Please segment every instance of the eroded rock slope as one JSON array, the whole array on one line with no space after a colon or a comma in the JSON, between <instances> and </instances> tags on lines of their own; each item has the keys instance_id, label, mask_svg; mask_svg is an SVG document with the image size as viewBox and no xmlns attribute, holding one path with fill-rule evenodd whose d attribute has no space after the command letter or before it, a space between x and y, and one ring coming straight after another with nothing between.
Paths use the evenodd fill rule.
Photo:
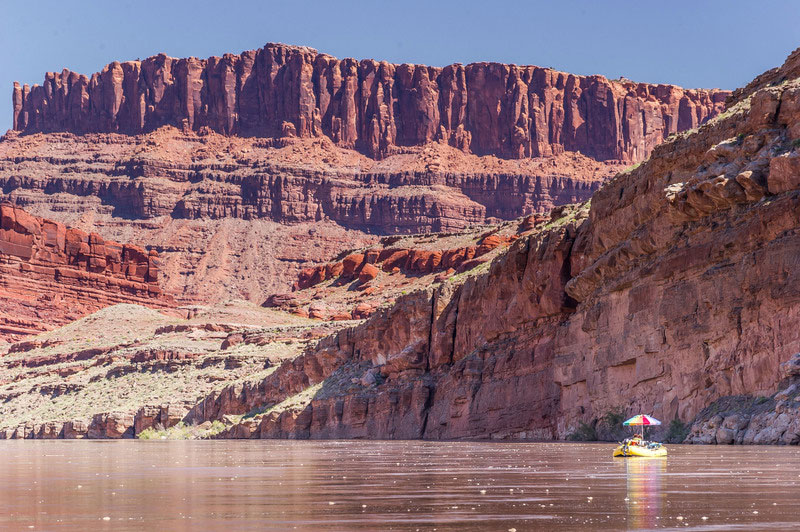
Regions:
<instances>
[{"instance_id":1,"label":"eroded rock slope","mask_svg":"<svg viewBox=\"0 0 800 532\"><path fill-rule=\"evenodd\" d=\"M800 298L797 291L800 254L800 153L800 52L795 52L770 80L739 96L723 115L696 131L681 135L659 147L640 168L618 175L586 204L566 212L531 235L518 240L484 272L461 283L447 281L406 296L357 327L339 332L279 369L257 385L211 394L190 413L190 420L217 419L226 414L250 414L224 434L237 437L506 438L565 438L582 422L591 423L613 410L647 411L664 420L690 420L710 403L730 395L773 395L784 377L779 365L800 350ZM790 402L779 413L798 416L798 404ZM781 437L799 425L785 425Z\"/></svg>"},{"instance_id":2,"label":"eroded rock slope","mask_svg":"<svg viewBox=\"0 0 800 532\"><path fill-rule=\"evenodd\" d=\"M11 340L38 333L69 322L106 306L124 302L137 303L157 308L167 308L175 306L170 297L163 295L159 286L160 260L156 251L148 251L138 246L105 240L96 233L88 233L51 220L39 218L3 202L0 206L0 340Z\"/></svg>"},{"instance_id":3,"label":"eroded rock slope","mask_svg":"<svg viewBox=\"0 0 800 532\"><path fill-rule=\"evenodd\" d=\"M545 68L487 63L433 67L334 58L307 48L270 44L259 50L206 59L176 59L161 55L140 61L115 62L90 77L71 72L48 73L42 86L14 86L14 129L0 140L0 187L3 197L35 213L103 236L155 248L164 259L164 289L184 301L219 301L232 296L260 302L271 293L288 289L301 269L334 259L340 250L374 244L376 235L462 231L476 224L495 223L588 199L600 184L622 168L645 158L667 135L696 127L722 110L728 91L698 90L573 75Z\"/></svg>"}]
</instances>

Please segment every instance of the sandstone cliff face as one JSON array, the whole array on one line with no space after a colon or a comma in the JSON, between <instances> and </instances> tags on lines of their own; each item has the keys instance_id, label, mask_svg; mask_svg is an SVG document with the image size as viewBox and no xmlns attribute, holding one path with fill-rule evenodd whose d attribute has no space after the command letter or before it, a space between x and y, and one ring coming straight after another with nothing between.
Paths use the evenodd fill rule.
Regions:
<instances>
[{"instance_id":1,"label":"sandstone cliff face","mask_svg":"<svg viewBox=\"0 0 800 532\"><path fill-rule=\"evenodd\" d=\"M800 299L796 290L800 241L800 166L796 140L800 122L800 78L761 87L744 96L719 119L657 148L651 159L635 170L620 174L593 197L590 207L576 208L531 236L519 239L483 273L461 284L446 282L402 298L395 306L380 311L362 325L336 334L258 383L208 396L189 416L201 420L273 406L269 413L236 426L225 434L232 437L519 438L564 438L582 421L591 422L614 410L647 411L662 419L689 420L714 400L735 395L771 395L784 377L779 365L800 350ZM797 442L800 423L784 423L776 441ZM789 400L772 415L800 416L800 405ZM314 393L299 407L284 407L309 390ZM786 64L791 65L800 55L798 50Z\"/></svg>"},{"instance_id":2,"label":"sandstone cliff face","mask_svg":"<svg viewBox=\"0 0 800 532\"><path fill-rule=\"evenodd\" d=\"M269 43L262 49L206 59L175 59L162 54L140 61L114 62L90 77L66 70L47 74L42 86L13 85L14 130L29 132L47 131L144 133L168 124L191 131L206 128L225 134L268 137L289 136L310 137L327 136L340 146L357 149L373 157L383 157L402 146L422 145L439 140L465 151L514 158L534 157L576 151L594 158L640 161L669 134L696 127L721 110L728 92L715 90L686 90L675 86L613 81L600 76L577 76L545 68L491 63L455 64L443 68L352 59L340 60L308 48Z\"/></svg>"},{"instance_id":3,"label":"sandstone cliff face","mask_svg":"<svg viewBox=\"0 0 800 532\"><path fill-rule=\"evenodd\" d=\"M170 127L145 136L55 134L27 136L10 135L0 142L0 188L11 196L38 194L43 202L51 202L53 194L96 198L114 208L114 216L145 220L165 216L181 219L268 219L285 225L330 220L346 228L383 234L450 231L490 220L513 218L561 204L588 199L601 182L622 166L617 163L604 164L576 154L534 161L482 163L478 157L468 157L440 145L377 162L336 147L326 140L273 142L254 139L225 138L218 135L185 135Z\"/></svg>"},{"instance_id":4,"label":"sandstone cliff face","mask_svg":"<svg viewBox=\"0 0 800 532\"><path fill-rule=\"evenodd\" d=\"M159 252L163 260L162 289L185 301L217 301L233 297L261 302L271 293L289 290L301 269L334 259L342 250L364 247L377 241L375 234L406 234L463 230L470 226L547 210L555 205L585 200L606 179L625 164L597 161L576 153L537 159L508 160L470 155L438 142L376 161L354 151L340 148L327 139L263 139L187 133L169 127L144 135L50 133L27 135L11 133L0 141L0 196L34 213L115 240L144 245Z\"/></svg>"},{"instance_id":5,"label":"sandstone cliff face","mask_svg":"<svg viewBox=\"0 0 800 532\"><path fill-rule=\"evenodd\" d=\"M109 65L91 78L68 71L47 74L44 85L13 88L14 130L0 138L0 196L35 213L116 240L123 240L157 249L164 259L163 289L186 301L211 301L232 297L261 302L271 293L288 290L301 269L334 259L339 251L375 243L373 235L460 231L471 226L547 211L556 205L584 201L617 170L641 160L669 134L697 126L723 109L727 92L607 80L601 76L581 77L538 67L480 63L439 68L334 58L307 48L270 44L259 50L204 60L157 57Z\"/></svg>"},{"instance_id":6,"label":"sandstone cliff face","mask_svg":"<svg viewBox=\"0 0 800 532\"><path fill-rule=\"evenodd\" d=\"M442 438L549 439L566 437L582 422L593 422L611 411L647 411L664 420L690 420L712 402L739 395L771 395L800 374L800 296L797 292L800 250L800 148L796 140L800 122L800 77L758 88L698 131L682 135L657 148L648 162L615 178L585 204L559 209L548 223L540 224L516 240L484 270L448 280L399 298L395 304L378 310L362 324L329 335L257 382L242 382L208 394L182 418L189 424L221 419L228 427L219 436L242 438ZM795 382L746 418L729 415L700 420L693 434L702 438L713 430L713 441L800 442L800 398ZM108 437L136 420L105 417L96 423ZM30 437L53 433L43 424ZM76 431L63 426L63 437Z\"/></svg>"},{"instance_id":7,"label":"sandstone cliff face","mask_svg":"<svg viewBox=\"0 0 800 532\"><path fill-rule=\"evenodd\" d=\"M137 246L105 240L95 233L89 234L53 221L32 216L23 210L4 203L0 207L0 301L3 305L0 311L0 338L9 339L40 332L109 305L122 302L134 302L157 307L170 307L170 299L162 295L159 286L159 258L157 252L150 252Z\"/></svg>"}]
</instances>

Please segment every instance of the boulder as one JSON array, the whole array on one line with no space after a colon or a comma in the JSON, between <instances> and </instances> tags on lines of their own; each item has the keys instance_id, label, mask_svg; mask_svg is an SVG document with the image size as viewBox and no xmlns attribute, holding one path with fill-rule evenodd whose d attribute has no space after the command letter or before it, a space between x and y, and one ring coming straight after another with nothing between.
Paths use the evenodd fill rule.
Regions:
<instances>
[{"instance_id":1,"label":"boulder","mask_svg":"<svg viewBox=\"0 0 800 532\"><path fill-rule=\"evenodd\" d=\"M89 423L83 420L73 420L65 422L63 429L63 439L83 439L88 437L89 429Z\"/></svg>"},{"instance_id":2,"label":"boulder","mask_svg":"<svg viewBox=\"0 0 800 532\"><path fill-rule=\"evenodd\" d=\"M244 335L241 333L233 333L228 335L222 343L220 347L221 350L226 350L243 342L244 340Z\"/></svg>"},{"instance_id":3,"label":"boulder","mask_svg":"<svg viewBox=\"0 0 800 532\"><path fill-rule=\"evenodd\" d=\"M352 319L365 319L369 317L376 309L375 305L366 302L362 302L355 306L352 312Z\"/></svg>"},{"instance_id":4,"label":"boulder","mask_svg":"<svg viewBox=\"0 0 800 532\"><path fill-rule=\"evenodd\" d=\"M778 194L797 189L800 185L800 153L794 151L771 159L769 165L769 173L767 179L768 190L772 194Z\"/></svg>"},{"instance_id":5,"label":"boulder","mask_svg":"<svg viewBox=\"0 0 800 532\"><path fill-rule=\"evenodd\" d=\"M783 378L787 378L794 377L800 375L800 353L796 353L788 360L780 364L780 371Z\"/></svg>"},{"instance_id":6,"label":"boulder","mask_svg":"<svg viewBox=\"0 0 800 532\"><path fill-rule=\"evenodd\" d=\"M379 271L373 264L368 263L363 265L360 272L358 277L360 282L364 284L368 283L378 277Z\"/></svg>"},{"instance_id":7,"label":"boulder","mask_svg":"<svg viewBox=\"0 0 800 532\"><path fill-rule=\"evenodd\" d=\"M342 262L343 266L341 276L346 279L350 279L354 278L357 273L358 269L364 261L364 255L356 253L357 254L351 254L345 257Z\"/></svg>"}]
</instances>

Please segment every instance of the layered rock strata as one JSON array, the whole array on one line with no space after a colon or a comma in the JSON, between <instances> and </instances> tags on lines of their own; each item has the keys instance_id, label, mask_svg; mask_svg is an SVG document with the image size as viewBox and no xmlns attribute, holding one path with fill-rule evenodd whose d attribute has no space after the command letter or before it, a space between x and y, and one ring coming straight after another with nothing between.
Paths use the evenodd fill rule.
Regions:
<instances>
[{"instance_id":1,"label":"layered rock strata","mask_svg":"<svg viewBox=\"0 0 800 532\"><path fill-rule=\"evenodd\" d=\"M471 269L481 263L480 257L501 246L510 244L516 239L516 235L504 236L490 234L480 239L477 245L443 250L432 250L408 248L371 248L362 253L350 253L341 260L302 270L293 286L293 290L302 290L334 278L338 283L343 284L358 277L363 287L378 276L378 267L386 272L398 272L423 275L442 271L461 272Z\"/></svg>"},{"instance_id":2,"label":"layered rock strata","mask_svg":"<svg viewBox=\"0 0 800 532\"><path fill-rule=\"evenodd\" d=\"M198 397L232 383L261 378L286 359L293 358L310 342L345 326L341 323L323 323L287 315L243 302L233 302L217 307L192 307L184 310L192 317L187 319L137 305L125 304L111 306L57 329L11 344L0 357L0 438L124 438L173 427L181 422Z\"/></svg>"},{"instance_id":3,"label":"layered rock strata","mask_svg":"<svg viewBox=\"0 0 800 532\"><path fill-rule=\"evenodd\" d=\"M454 64L443 68L352 59L340 60L309 48L268 43L263 49L205 59L175 59L162 54L139 61L113 62L91 77L66 70L46 74L43 86L13 85L14 130L28 132L47 131L144 133L168 124L191 131L206 128L225 134L268 137L292 136L311 137L326 136L342 147L359 149L373 157L384 157L400 146L422 145L438 140L468 152L515 158L536 157L576 151L597 159L641 160L669 134L696 127L722 108L727 92L714 90L687 90L671 85L652 85L621 80L611 81L601 76L576 76L547 68L490 63Z\"/></svg>"},{"instance_id":4,"label":"layered rock strata","mask_svg":"<svg viewBox=\"0 0 800 532\"><path fill-rule=\"evenodd\" d=\"M728 395L773 395L783 378L779 365L800 350L800 299L796 291L800 240L800 172L797 137L800 121L800 81L793 65L800 61L799 50L783 66L784 81L758 88L738 100L721 118L657 148L649 161L633 171L621 174L595 194L590 207L566 212L562 218L514 244L483 273L469 278L462 284L446 282L405 297L356 328L342 331L280 368L261 383L210 395L189 414L190 419L203 420L270 407L267 413L250 419L224 433L230 437L351 438L566 438L581 422L592 423L611 411L652 412L657 418L690 420L709 404ZM284 407L305 394L301 407Z\"/></svg>"},{"instance_id":5,"label":"layered rock strata","mask_svg":"<svg viewBox=\"0 0 800 532\"><path fill-rule=\"evenodd\" d=\"M602 163L578 154L523 161L483 160L437 144L376 162L355 152L339 149L328 140L270 140L187 134L168 127L143 136L58 134L22 136L11 133L0 142L0 190L24 204L58 203L58 196L96 199L110 208L115 218L152 219L167 216L176 219L267 219L287 226L329 220L346 228L381 234L403 234L462 229L470 224L517 217L547 210L556 205L588 199L602 181L621 168L619 162ZM60 209L69 210L69 205L56 205Z\"/></svg>"},{"instance_id":6,"label":"layered rock strata","mask_svg":"<svg viewBox=\"0 0 800 532\"><path fill-rule=\"evenodd\" d=\"M14 86L14 129L0 140L0 195L33 212L117 240L153 247L164 257L163 288L184 301L215 301L232 297L262 302L269 294L288 290L302 269L333 260L340 250L371 245L374 235L461 231L468 227L547 211L556 205L584 201L616 171L642 159L667 135L697 126L721 111L728 92L608 80L600 76L581 77L538 67L480 63L439 68L334 58L307 48L270 44L259 50L209 59L175 59L162 55L139 61L113 63L89 78L72 72L48 73L42 86Z\"/></svg>"},{"instance_id":7,"label":"layered rock strata","mask_svg":"<svg viewBox=\"0 0 800 532\"><path fill-rule=\"evenodd\" d=\"M94 233L90 234L74 228L68 228L61 223L33 216L4 202L0 207L0 300L3 304L0 313L0 338L11 339L43 331L109 305L122 302L132 302L162 308L171 306L171 299L162 294L158 283L160 262L158 254L133 245L106 240Z\"/></svg>"},{"instance_id":8,"label":"layered rock strata","mask_svg":"<svg viewBox=\"0 0 800 532\"><path fill-rule=\"evenodd\" d=\"M36 214L117 240L156 248L164 261L162 289L184 300L216 301L232 297L261 302L271 293L289 290L301 269L334 259L342 250L365 247L379 240L374 234L410 234L435 231L462 231L470 226L547 210L554 205L584 200L622 164L597 162L579 154L513 161L467 155L439 143L376 161L336 146L326 139L285 139L277 143L269 140L181 133L172 127L141 136L52 134L8 135L0 142L0 195Z\"/></svg>"}]
</instances>

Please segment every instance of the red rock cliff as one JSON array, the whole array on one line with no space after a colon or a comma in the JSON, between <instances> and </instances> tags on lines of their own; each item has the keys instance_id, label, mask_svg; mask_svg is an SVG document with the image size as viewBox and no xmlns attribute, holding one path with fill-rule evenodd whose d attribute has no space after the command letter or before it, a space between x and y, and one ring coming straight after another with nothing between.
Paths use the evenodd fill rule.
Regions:
<instances>
[{"instance_id":1,"label":"red rock cliff","mask_svg":"<svg viewBox=\"0 0 800 532\"><path fill-rule=\"evenodd\" d=\"M459 285L446 283L403 297L356 328L342 331L277 370L257 385L227 389L200 402L190 416L202 420L274 405L315 385L312 396L298 408L273 409L267 415L241 423L225 434L232 437L351 438L565 438L582 422L595 423L611 411L651 412L663 420L690 420L711 403L727 396L771 396L787 374L795 375L800 345L800 142L800 49L775 73L779 83L758 84L719 119L656 148L650 160L631 172L622 173L597 192L589 205L574 209L533 235L518 239L489 269ZM782 401L770 415L784 420L768 426L751 426L742 441L800 442L800 411L796 402Z\"/></svg>"},{"instance_id":2,"label":"red rock cliff","mask_svg":"<svg viewBox=\"0 0 800 532\"><path fill-rule=\"evenodd\" d=\"M47 131L143 133L167 124L195 130L207 127L220 133L250 136L328 136L341 146L358 149L374 157L383 157L399 146L422 145L438 139L466 151L509 158L523 158L577 151L599 160L640 161L669 134L698 126L723 108L727 90L688 90L673 86L607 80L604 76L578 76L546 68L489 63L453 64L442 68L368 60L338 59L309 48L268 43L263 49L205 59L174 59L163 54L140 61L115 62L89 77L74 72L48 73L42 86L13 85L14 130L29 132Z\"/></svg>"},{"instance_id":3,"label":"red rock cliff","mask_svg":"<svg viewBox=\"0 0 800 532\"><path fill-rule=\"evenodd\" d=\"M162 296L158 285L159 267L159 255L136 246L105 240L95 233L89 234L53 221L36 217L8 204L0 204L0 317L0 339L10 339L48 329L56 324L61 324L108 305L126 302L162 307L169 306L169 299Z\"/></svg>"}]
</instances>

